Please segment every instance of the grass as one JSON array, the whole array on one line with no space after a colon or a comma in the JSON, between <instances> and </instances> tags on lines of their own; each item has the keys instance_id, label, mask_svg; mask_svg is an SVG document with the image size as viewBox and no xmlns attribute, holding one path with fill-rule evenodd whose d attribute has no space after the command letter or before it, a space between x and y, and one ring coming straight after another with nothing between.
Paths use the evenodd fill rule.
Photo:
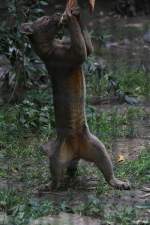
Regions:
<instances>
[{"instance_id":1,"label":"grass","mask_svg":"<svg viewBox=\"0 0 150 225\"><path fill-rule=\"evenodd\" d=\"M67 201L59 201L59 205L49 199L34 199L32 195L29 190L24 190L19 193L8 188L7 190L2 190L0 193L0 207L1 211L5 212L9 215L11 224L16 225L20 225L27 224L31 219L35 219L42 216L59 214L57 213L62 212L67 212L78 213L84 215L97 217L102 219L107 222L113 222L116 224L128 225L132 224L133 219L138 218L137 213L138 210L136 208L126 207L119 209L114 210L108 213L105 209L103 200L104 195L108 193L109 189L108 187L97 170L95 169L101 181L97 186L96 194L89 195L87 201L82 203L75 207L71 208ZM118 176L122 179L126 177L130 174L130 178L132 182L135 181L136 185L147 182L148 184L150 177L148 173L150 164L149 149L143 151L137 160L130 162L130 161L117 168L117 172ZM28 176L28 179L31 179L33 183L33 177ZM121 194L119 191L115 191L118 195ZM31 174L33 171L34 167L33 165L32 169ZM40 175L37 179L40 180ZM34 185L39 185L36 182ZM20 173L22 172L19 170L17 171ZM42 171L44 172L44 167Z\"/></svg>"},{"instance_id":2,"label":"grass","mask_svg":"<svg viewBox=\"0 0 150 225\"><path fill-rule=\"evenodd\" d=\"M0 208L9 215L9 223L13 225L17 225L28 224L31 219L35 219L42 216L47 215L53 215L58 213L58 209L55 207L54 203L49 200L41 201L31 199L31 196L19 194L16 192L9 190L5 191L1 191L0 194Z\"/></svg>"},{"instance_id":3,"label":"grass","mask_svg":"<svg viewBox=\"0 0 150 225\"><path fill-rule=\"evenodd\" d=\"M145 117L148 117L148 114L140 107L133 107L127 106L121 113L120 108L112 106L111 110L107 112L106 111L102 111L98 113L97 112L96 108L92 107L87 108L87 113L88 123L92 132L96 134L98 137L104 141L108 142L115 138L124 137L128 137L133 138L138 136L138 131L136 125L137 121L143 121Z\"/></svg>"},{"instance_id":4,"label":"grass","mask_svg":"<svg viewBox=\"0 0 150 225\"><path fill-rule=\"evenodd\" d=\"M94 70L92 74L88 73L88 71L85 73L88 74L87 79L87 91L88 95L101 96L109 96L112 92L113 94L114 90L112 86L110 89L111 82L110 84L109 78L113 79L116 84L117 91L121 91L123 93L127 93L131 96L136 96L140 100L142 99L150 96L150 76L149 72L146 72L144 68L129 68L126 66L120 66L120 68L115 69L113 72L109 70L98 72L94 67L93 70ZM109 91L111 93L108 93L108 89ZM94 78L93 80L93 76L94 74Z\"/></svg>"},{"instance_id":5,"label":"grass","mask_svg":"<svg viewBox=\"0 0 150 225\"><path fill-rule=\"evenodd\" d=\"M0 109L0 174L1 184L5 184L0 193L0 212L7 213L10 219L10 225L27 225L31 219L35 219L41 216L52 215L62 212L77 213L99 218L109 224L113 224L131 225L131 221L136 217L137 210L126 207L122 208L118 211L118 208L111 209L111 213L108 214L105 205L105 201L112 190L106 183L101 173L94 167L90 165L85 167L81 165L78 172L78 176L82 177L86 174L87 177L97 176L98 180L94 192L85 193L86 197L86 201L83 199L80 204L74 206L71 202L76 200L72 189L68 191L67 197L64 199L58 198L56 202L48 197L40 197L33 194L37 187L48 183L51 178L49 172L49 168L47 158L38 149L39 144L44 142L50 137L55 135L54 129L55 125L52 104L52 99L46 95L37 90L28 93L24 101L19 104L6 106ZM108 111L99 111L94 107L88 104L87 109L87 117L89 126L92 132L98 136L106 145L110 150L111 141L118 138L128 138L139 137L136 126L136 121L142 121L150 115L142 107L126 106L125 110L121 111L115 106ZM148 172L150 163L149 150L148 146L139 156L137 160L131 161L127 161L121 164L115 165L115 174L122 179L129 178L134 187L138 187L149 182L150 176ZM143 75L142 73L129 74L127 79L126 74L120 76L119 81L121 90L128 91L132 89L132 92L140 96L145 95L146 91L144 88L145 83L141 80ZM100 82L96 84L94 79L88 85L88 94L97 85L95 94L100 94L106 92L107 86L107 76L104 76ZM114 191L118 197L121 191ZM113 75L119 78L119 74ZM5 185L7 181L9 185ZM134 85L131 87L131 82Z\"/></svg>"},{"instance_id":6,"label":"grass","mask_svg":"<svg viewBox=\"0 0 150 225\"><path fill-rule=\"evenodd\" d=\"M50 177L47 159L38 150L38 146L41 139L39 139L40 133L40 128L39 130L39 134L31 134L32 126L24 129L24 135L21 136L17 130L17 126L15 123L14 109L9 108L9 117L2 115L6 111L1 111L1 119L3 122L3 127L5 132L1 136L0 143L1 147L0 156L0 162L2 165L0 172L0 178L3 180L8 180L14 184L16 183L21 185L19 192L9 186L0 191L0 209L8 214L12 225L21 225L28 224L29 221L38 217L51 214L52 215L61 212L71 212L100 218L108 222L110 221L118 224L121 220L123 225L130 225L136 211L126 208L118 212L111 212L111 216L106 214L104 205L101 201L101 198L109 193L110 189L100 172L94 167L89 166L85 168L81 166L79 169L79 175L92 176L94 173L100 181L96 184L96 192L89 196L87 202L81 202L80 206L72 207L69 202L69 199L61 200L57 203L45 198L42 199L34 198L32 192L38 186L49 182ZM105 112L99 115L94 108L89 108L88 119L92 131L99 134L103 141L107 144L111 141L110 134L114 137L126 136L128 131L128 124L133 120L145 117L145 112L141 109L130 107L122 115L118 115L115 111L109 112ZM139 156L137 160L133 161L128 161L115 167L115 173L122 179L128 178L132 183L136 187L148 182L150 178L148 171L149 171L150 160L149 153L150 148L146 148ZM126 133L122 128L120 128L126 126ZM11 132L7 129L8 127L12 128ZM115 192L119 194L121 192L117 191ZM44 136L48 136L46 132Z\"/></svg>"},{"instance_id":7,"label":"grass","mask_svg":"<svg viewBox=\"0 0 150 225\"><path fill-rule=\"evenodd\" d=\"M121 166L117 172L118 172L118 176L123 177L125 177L128 173L128 175L131 174L131 179L132 183L135 183L135 187L138 184L147 183L147 185L150 181L150 156L149 151L150 153L150 148L148 147L139 155L138 160L133 160L135 161L128 162ZM132 174L131 172L132 170Z\"/></svg>"}]
</instances>

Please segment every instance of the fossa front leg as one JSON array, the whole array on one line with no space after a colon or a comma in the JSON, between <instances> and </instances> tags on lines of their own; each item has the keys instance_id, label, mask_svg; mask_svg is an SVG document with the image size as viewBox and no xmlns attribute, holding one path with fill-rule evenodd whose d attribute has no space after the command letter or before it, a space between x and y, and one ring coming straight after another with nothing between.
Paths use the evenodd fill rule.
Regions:
<instances>
[{"instance_id":1,"label":"fossa front leg","mask_svg":"<svg viewBox=\"0 0 150 225\"><path fill-rule=\"evenodd\" d=\"M114 187L115 189L126 190L130 189L130 185L129 182L125 182L121 181L115 177L113 169L112 163L104 145L103 144L98 138L93 135L89 133L87 136L86 145L86 151L84 148L80 153L82 158L89 161L94 162L96 166L100 169L104 176L106 181L113 187Z\"/></svg>"}]
</instances>

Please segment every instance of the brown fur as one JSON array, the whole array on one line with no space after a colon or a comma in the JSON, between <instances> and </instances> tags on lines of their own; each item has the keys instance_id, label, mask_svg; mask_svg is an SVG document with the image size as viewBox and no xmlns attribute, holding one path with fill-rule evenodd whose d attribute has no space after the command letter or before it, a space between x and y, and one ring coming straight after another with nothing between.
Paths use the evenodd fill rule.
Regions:
<instances>
[{"instance_id":1,"label":"brown fur","mask_svg":"<svg viewBox=\"0 0 150 225\"><path fill-rule=\"evenodd\" d=\"M27 33L35 50L44 62L49 72L52 83L54 102L56 124L57 136L56 140L49 142L43 146L44 151L48 154L50 161L50 166L53 182L53 187L57 188L63 180L65 170L68 169L68 171L74 172L77 167L77 163L80 158L93 162L102 172L107 182L115 188L122 189L129 189L129 185L128 182L123 182L116 179L114 175L111 161L106 151L105 147L95 136L90 133L87 123L85 113L85 86L84 75L82 69L82 65L86 58L92 51L92 46L90 38L86 29L81 22L72 14L67 18L68 29L70 33L71 39L70 43L54 39L58 29L59 19L54 22L50 17L42 19L29 25L28 24L22 25L22 30Z\"/></svg>"}]
</instances>

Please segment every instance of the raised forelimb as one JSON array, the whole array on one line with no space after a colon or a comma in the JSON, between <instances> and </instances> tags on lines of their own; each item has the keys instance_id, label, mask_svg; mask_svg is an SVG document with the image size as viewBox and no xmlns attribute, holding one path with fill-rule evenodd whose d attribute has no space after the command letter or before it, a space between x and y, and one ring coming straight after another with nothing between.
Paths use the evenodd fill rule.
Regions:
<instances>
[{"instance_id":1,"label":"raised forelimb","mask_svg":"<svg viewBox=\"0 0 150 225\"><path fill-rule=\"evenodd\" d=\"M72 13L68 7L66 10L66 18L65 18L67 21L67 28L70 34L70 39L71 39L69 43L65 41L57 40L55 41L53 54L50 56L54 57L51 59L59 60L60 64L62 63L66 63L66 61L68 65L70 62L70 66L74 65L72 64L82 64L85 60L87 57L87 50L85 40L78 20L73 10ZM78 13L80 13L79 10Z\"/></svg>"},{"instance_id":2,"label":"raised forelimb","mask_svg":"<svg viewBox=\"0 0 150 225\"><path fill-rule=\"evenodd\" d=\"M93 47L90 35L88 31L86 26L85 25L84 20L83 22L83 18L81 15L79 18L79 22L80 26L84 39L86 45L87 55L88 57L93 51Z\"/></svg>"},{"instance_id":3,"label":"raised forelimb","mask_svg":"<svg viewBox=\"0 0 150 225\"><path fill-rule=\"evenodd\" d=\"M87 55L89 55L93 52L93 48L90 35L89 34L86 26L85 25L84 21L83 20L83 16L81 16L80 10L78 5L78 1L76 0L68 0L68 1L65 12L64 13L62 17L62 20L67 16L68 12L67 13L68 9L74 16L76 16L77 19L79 23L83 37L86 45ZM92 11L94 10L95 0L89 0L89 2L90 10Z\"/></svg>"}]
</instances>

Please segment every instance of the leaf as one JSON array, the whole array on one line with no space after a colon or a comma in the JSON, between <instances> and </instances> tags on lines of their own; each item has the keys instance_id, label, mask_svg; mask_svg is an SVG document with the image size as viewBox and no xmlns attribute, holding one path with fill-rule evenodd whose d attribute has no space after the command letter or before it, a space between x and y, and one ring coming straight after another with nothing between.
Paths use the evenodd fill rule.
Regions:
<instances>
[{"instance_id":1,"label":"leaf","mask_svg":"<svg viewBox=\"0 0 150 225\"><path fill-rule=\"evenodd\" d=\"M125 159L124 155L120 154L117 156L117 162L124 162L125 160Z\"/></svg>"},{"instance_id":2,"label":"leaf","mask_svg":"<svg viewBox=\"0 0 150 225\"><path fill-rule=\"evenodd\" d=\"M12 166L12 171L14 174L18 173L18 169L13 167Z\"/></svg>"}]
</instances>

